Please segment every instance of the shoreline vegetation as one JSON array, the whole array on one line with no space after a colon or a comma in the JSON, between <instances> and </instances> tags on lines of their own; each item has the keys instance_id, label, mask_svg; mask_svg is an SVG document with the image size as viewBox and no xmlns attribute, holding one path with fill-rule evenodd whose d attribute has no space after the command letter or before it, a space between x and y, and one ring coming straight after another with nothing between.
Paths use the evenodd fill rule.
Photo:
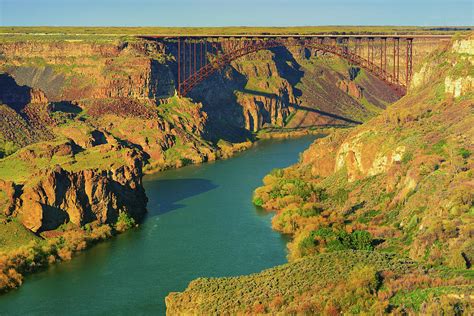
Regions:
<instances>
[{"instance_id":1,"label":"shoreline vegetation","mask_svg":"<svg viewBox=\"0 0 474 316\"><path fill-rule=\"evenodd\" d=\"M308 135L325 136L335 132L335 131L339 129L343 129L352 128L352 125L337 125L332 126L317 126L311 127L293 128L289 128L271 127L265 128L256 133L256 140L275 139L281 139L302 137Z\"/></svg>"},{"instance_id":2,"label":"shoreline vegetation","mask_svg":"<svg viewBox=\"0 0 474 316\"><path fill-rule=\"evenodd\" d=\"M31 274L48 268L50 265L71 260L74 256L100 242L108 240L114 236L139 226L134 219L123 213L120 213L118 221L114 225L93 223L87 224L82 227L65 227L52 232L44 239L34 240L25 245L7 252L0 252L0 295L16 288L22 285L24 278Z\"/></svg>"}]
</instances>

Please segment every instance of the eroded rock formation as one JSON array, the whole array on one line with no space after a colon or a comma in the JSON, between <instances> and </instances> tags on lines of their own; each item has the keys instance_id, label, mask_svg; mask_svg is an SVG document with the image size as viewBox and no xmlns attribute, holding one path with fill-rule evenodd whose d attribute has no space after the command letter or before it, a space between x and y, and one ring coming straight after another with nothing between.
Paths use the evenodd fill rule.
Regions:
<instances>
[{"instance_id":1,"label":"eroded rock formation","mask_svg":"<svg viewBox=\"0 0 474 316\"><path fill-rule=\"evenodd\" d=\"M57 229L60 225L70 222L79 226L95 221L104 224L111 224L115 223L120 212L124 212L138 220L145 214L147 198L143 189L141 180L142 174L142 159L135 151L129 151L126 157L128 164L112 170L95 170L67 171L59 166L52 170L45 170L33 175L31 181L26 182L22 189L22 193L15 204L20 206L14 209L18 214L22 222L26 227L34 232Z\"/></svg>"}]
</instances>

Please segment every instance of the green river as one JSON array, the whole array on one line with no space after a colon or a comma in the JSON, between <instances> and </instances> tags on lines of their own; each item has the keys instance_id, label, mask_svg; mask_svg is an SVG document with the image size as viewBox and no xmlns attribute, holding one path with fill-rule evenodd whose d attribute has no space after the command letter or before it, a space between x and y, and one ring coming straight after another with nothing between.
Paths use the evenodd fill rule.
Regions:
<instances>
[{"instance_id":1,"label":"green river","mask_svg":"<svg viewBox=\"0 0 474 316\"><path fill-rule=\"evenodd\" d=\"M0 297L0 315L115 315L119 314L150 315L163 315L165 311L164 299L169 292L184 290L190 281L199 277L212 277L233 276L252 273L286 262L285 238L271 229L271 214L258 209L251 204L252 191L260 185L263 177L272 169L289 166L297 161L300 153L314 140L314 135L295 139L261 141L249 150L231 159L166 171L144 177L144 183L149 199L148 209L149 213L140 227L94 247L79 255L69 262L62 263L27 277L21 288Z\"/></svg>"}]
</instances>

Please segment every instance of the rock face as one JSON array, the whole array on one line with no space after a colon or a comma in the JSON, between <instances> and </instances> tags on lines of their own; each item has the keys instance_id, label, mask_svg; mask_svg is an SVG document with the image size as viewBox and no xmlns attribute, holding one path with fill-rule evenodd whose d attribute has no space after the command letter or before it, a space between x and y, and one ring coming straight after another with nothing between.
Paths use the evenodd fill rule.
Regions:
<instances>
[{"instance_id":1,"label":"rock face","mask_svg":"<svg viewBox=\"0 0 474 316\"><path fill-rule=\"evenodd\" d=\"M474 89L474 77L468 76L466 77L454 78L450 77L446 77L445 80L445 91L450 94L456 98L466 94Z\"/></svg>"},{"instance_id":2,"label":"rock face","mask_svg":"<svg viewBox=\"0 0 474 316\"><path fill-rule=\"evenodd\" d=\"M24 146L33 142L39 141L45 138L29 124L15 111L9 107L5 105L0 104L0 132L1 138L5 140L5 141L14 142L20 146Z\"/></svg>"},{"instance_id":3,"label":"rock face","mask_svg":"<svg viewBox=\"0 0 474 316\"><path fill-rule=\"evenodd\" d=\"M142 174L142 164L141 159L137 154L133 154L128 157L130 164L110 171L86 170L75 172L66 171L59 166L55 169L36 174L33 178L38 179L26 183L23 188L23 192L19 198L22 206L15 210L26 227L34 232L38 232L55 229L61 225L70 222L79 226L95 221L110 224L115 223L120 212L124 212L138 220L145 214L147 198L143 189L141 180Z\"/></svg>"},{"instance_id":4,"label":"rock face","mask_svg":"<svg viewBox=\"0 0 474 316\"><path fill-rule=\"evenodd\" d=\"M211 121L221 121L230 129L240 130L240 142L249 136L246 131L256 131L268 125L295 127L310 126L316 124L348 124L341 117L357 121L363 121L373 116L378 109L396 100L394 94L387 93L386 85L371 75L358 77L360 70L343 63L335 63L333 56L303 48L290 46L261 51L238 59L194 89L190 96L197 102L201 102ZM100 100L109 99L160 100L174 96L176 85L176 64L170 53L177 48L150 41L141 40L130 42L113 41L97 43L80 40L76 41L6 42L0 44L0 53L6 58L0 59L0 69L10 74L20 86L27 86L42 90L49 101L56 102L89 99ZM221 133L215 137L231 140L233 135L225 135L221 126L214 126L212 133ZM35 95L33 101L44 102L45 98ZM374 105L370 110L364 105L368 103ZM418 53L423 46L419 43L416 47ZM465 51L467 46L463 44L459 48ZM223 52L232 47L220 47ZM334 92L336 87L340 88L339 93ZM327 112L340 117L328 116Z\"/></svg>"},{"instance_id":5,"label":"rock face","mask_svg":"<svg viewBox=\"0 0 474 316\"><path fill-rule=\"evenodd\" d=\"M320 146L323 150L315 155L304 154L303 158L314 163L313 176L326 176L332 172L337 172L343 169L347 169L349 180L354 181L384 173L401 162L406 150L406 146L397 144L398 140L391 137L381 138L380 129L368 125L362 129L353 131L347 135L340 133L328 139L319 140ZM444 93L456 98L474 92L474 78L467 74L474 66L474 53L472 49L474 40L454 41L451 56L453 66L445 75L444 80L440 85L444 85ZM414 76L414 82L410 88L415 89L422 89L440 79L436 73L439 69L439 63L428 60ZM396 118L398 126L420 119L419 115L404 112L404 108L408 107L405 103L396 108L387 110L382 117L376 118L373 122L379 124L383 120L388 123ZM464 74L457 71L458 64L465 66ZM324 164L328 167L320 167Z\"/></svg>"},{"instance_id":6,"label":"rock face","mask_svg":"<svg viewBox=\"0 0 474 316\"><path fill-rule=\"evenodd\" d=\"M4 193L5 195L4 201L0 201L1 202L3 202L4 213L6 216L10 216L19 205L17 204L18 200L17 199L19 192L13 181L5 181L0 179L0 191Z\"/></svg>"},{"instance_id":7,"label":"rock face","mask_svg":"<svg viewBox=\"0 0 474 316\"><path fill-rule=\"evenodd\" d=\"M339 83L339 88L346 93L354 98L359 100L363 97L362 90L359 86L352 81L346 80L341 80Z\"/></svg>"},{"instance_id":8,"label":"rock face","mask_svg":"<svg viewBox=\"0 0 474 316\"><path fill-rule=\"evenodd\" d=\"M0 68L11 74L19 85L32 87L43 90L50 101L70 101L88 98L96 99L129 97L139 99L158 98L174 92L174 78L162 55L164 49L160 44L152 42L127 43L113 42L101 44L82 42L47 42L24 42L4 43L0 44L0 51L6 58L0 62Z\"/></svg>"},{"instance_id":9,"label":"rock face","mask_svg":"<svg viewBox=\"0 0 474 316\"><path fill-rule=\"evenodd\" d=\"M45 94L42 90L33 88L30 93L30 103L37 104L37 103L44 104L48 103L48 100Z\"/></svg>"},{"instance_id":10,"label":"rock face","mask_svg":"<svg viewBox=\"0 0 474 316\"><path fill-rule=\"evenodd\" d=\"M238 99L238 103L240 103L242 107L245 130L256 132L268 124L278 126L283 126L285 120L294 109L289 106L296 103L294 96L289 94L287 87L282 87L274 97L269 97L262 95L250 96L243 96Z\"/></svg>"}]
</instances>

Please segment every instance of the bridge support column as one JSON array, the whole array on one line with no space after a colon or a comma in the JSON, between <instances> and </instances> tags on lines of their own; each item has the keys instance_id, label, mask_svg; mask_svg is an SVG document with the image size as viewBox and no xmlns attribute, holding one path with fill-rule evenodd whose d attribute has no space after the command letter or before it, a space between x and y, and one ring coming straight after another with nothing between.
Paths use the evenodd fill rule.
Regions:
<instances>
[{"instance_id":1,"label":"bridge support column","mask_svg":"<svg viewBox=\"0 0 474 316\"><path fill-rule=\"evenodd\" d=\"M399 75L400 53L399 47L400 41L400 37L399 39L398 37L393 39L393 56L394 60L393 67L393 77L395 82L394 83L398 85L399 85L400 81L399 79Z\"/></svg>"},{"instance_id":2,"label":"bridge support column","mask_svg":"<svg viewBox=\"0 0 474 316\"><path fill-rule=\"evenodd\" d=\"M177 43L177 66L178 72L177 76L178 80L177 89L178 95L181 95L181 40L182 39L178 38Z\"/></svg>"},{"instance_id":3,"label":"bridge support column","mask_svg":"<svg viewBox=\"0 0 474 316\"><path fill-rule=\"evenodd\" d=\"M413 53L413 39L409 38L406 41L406 86L408 90L408 88L411 81L413 70L413 59L412 61Z\"/></svg>"}]
</instances>

